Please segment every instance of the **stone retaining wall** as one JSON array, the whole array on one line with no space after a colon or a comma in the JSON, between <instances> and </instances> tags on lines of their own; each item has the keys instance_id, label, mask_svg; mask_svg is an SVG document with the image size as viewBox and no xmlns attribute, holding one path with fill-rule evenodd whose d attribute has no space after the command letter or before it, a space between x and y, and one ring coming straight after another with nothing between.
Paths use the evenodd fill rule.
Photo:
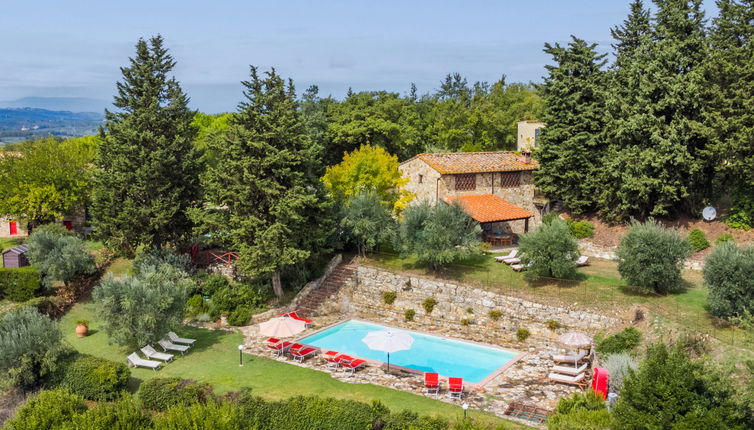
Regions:
<instances>
[{"instance_id":1,"label":"stone retaining wall","mask_svg":"<svg viewBox=\"0 0 754 430\"><path fill-rule=\"evenodd\" d=\"M617 258L616 251L617 247L602 247L595 244L588 240L580 240L579 242L580 254L591 257L609 260L616 260ZM699 271L703 270L703 261L699 259L692 258L694 257L684 260L684 269L691 270L695 270Z\"/></svg>"}]
</instances>

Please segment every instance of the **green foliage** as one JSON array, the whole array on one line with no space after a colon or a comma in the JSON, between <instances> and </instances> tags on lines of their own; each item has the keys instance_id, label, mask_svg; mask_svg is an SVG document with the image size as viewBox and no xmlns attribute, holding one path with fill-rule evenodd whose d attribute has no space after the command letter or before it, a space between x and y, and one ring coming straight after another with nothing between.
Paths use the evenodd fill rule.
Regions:
<instances>
[{"instance_id":1,"label":"green foliage","mask_svg":"<svg viewBox=\"0 0 754 430\"><path fill-rule=\"evenodd\" d=\"M202 282L200 286L202 294L206 296L212 296L219 291L231 286L230 281L227 277L222 275L216 274L211 275Z\"/></svg>"},{"instance_id":2,"label":"green foliage","mask_svg":"<svg viewBox=\"0 0 754 430\"><path fill-rule=\"evenodd\" d=\"M544 224L548 224L552 223L553 220L561 218L559 214L555 212L550 212L548 213L542 217L542 219L541 223Z\"/></svg>"},{"instance_id":3,"label":"green foliage","mask_svg":"<svg viewBox=\"0 0 754 430\"><path fill-rule=\"evenodd\" d=\"M55 370L57 366L59 358L68 352L68 347L62 342L62 335L58 323L39 313L33 307L21 307L12 310L0 316L0 390L6 390L12 387L17 386L26 389L36 387L42 377Z\"/></svg>"},{"instance_id":4,"label":"green foliage","mask_svg":"<svg viewBox=\"0 0 754 430\"><path fill-rule=\"evenodd\" d=\"M703 271L705 283L709 291L707 299L710 313L716 317L728 319L743 316L746 311L754 313L754 246L738 247L734 242L726 242L717 246L707 258Z\"/></svg>"},{"instance_id":5,"label":"green foliage","mask_svg":"<svg viewBox=\"0 0 754 430\"><path fill-rule=\"evenodd\" d=\"M331 205L326 196L324 186L318 176L321 171L321 147L312 144L303 127L292 84L287 84L273 69L262 78L252 66L249 81L243 82L245 98L230 123L230 127L222 141L210 146L217 154L217 166L210 166L203 178L206 199L210 203L206 209L195 211L194 218L202 224L201 230L240 254L236 264L241 273L254 278L271 277L275 296L282 297L281 270L299 264L316 254L327 251L326 242L332 230Z\"/></svg>"},{"instance_id":6,"label":"green foliage","mask_svg":"<svg viewBox=\"0 0 754 430\"><path fill-rule=\"evenodd\" d=\"M64 390L55 390L51 391L42 391L38 394L32 397L22 406L18 409L15 417L6 424L8 429L13 430L29 430L62 428L67 423L71 421L74 416L82 413L87 410L87 406L83 398Z\"/></svg>"},{"instance_id":7,"label":"green foliage","mask_svg":"<svg viewBox=\"0 0 754 430\"><path fill-rule=\"evenodd\" d=\"M536 230L520 237L519 244L519 251L522 255L522 264L527 265L531 264L527 271L534 276L562 278L571 278L575 276L577 267L575 262L579 255L578 244L570 232L567 223L559 219L555 219L548 224L543 224Z\"/></svg>"},{"instance_id":8,"label":"green foliage","mask_svg":"<svg viewBox=\"0 0 754 430\"><path fill-rule=\"evenodd\" d=\"M467 326L471 324L472 322L472 320L468 318L464 318L460 320L460 324L463 326Z\"/></svg>"},{"instance_id":9,"label":"green foliage","mask_svg":"<svg viewBox=\"0 0 754 430\"><path fill-rule=\"evenodd\" d=\"M214 115L196 112L191 123L192 126L198 129L196 137L194 140L194 145L202 155L201 160L203 164L213 166L217 164L217 153L211 149L215 144L215 142L221 141L228 129L233 114L229 113L223 113Z\"/></svg>"},{"instance_id":10,"label":"green foliage","mask_svg":"<svg viewBox=\"0 0 754 430\"><path fill-rule=\"evenodd\" d=\"M240 419L238 409L227 403L220 403L212 401L205 404L196 403L185 406L179 404L168 409L166 413L158 416L154 419L154 430L160 430L206 429L221 430L234 430L244 428L248 428Z\"/></svg>"},{"instance_id":11,"label":"green foliage","mask_svg":"<svg viewBox=\"0 0 754 430\"><path fill-rule=\"evenodd\" d=\"M593 237L594 235L594 225L587 221L575 221L569 218L567 222L569 230L574 237L578 239Z\"/></svg>"},{"instance_id":12,"label":"green foliage","mask_svg":"<svg viewBox=\"0 0 754 430\"><path fill-rule=\"evenodd\" d=\"M502 311L498 310L490 310L488 314L489 318L494 321L499 321L502 316Z\"/></svg>"},{"instance_id":13,"label":"green foliage","mask_svg":"<svg viewBox=\"0 0 754 430\"><path fill-rule=\"evenodd\" d=\"M126 390L130 375L130 371L126 364L115 362L85 354L73 354L62 362L47 382L53 386L63 388L86 399L99 401L106 400L113 400L119 396L122 391Z\"/></svg>"},{"instance_id":14,"label":"green foliage","mask_svg":"<svg viewBox=\"0 0 754 430\"><path fill-rule=\"evenodd\" d=\"M516 337L518 341L522 342L529 338L531 334L529 330L524 328L519 328L516 333Z\"/></svg>"},{"instance_id":15,"label":"green foliage","mask_svg":"<svg viewBox=\"0 0 754 430\"><path fill-rule=\"evenodd\" d=\"M387 207L380 202L377 194L370 192L356 194L343 206L340 224L345 239L352 242L356 245L359 255L363 256L380 245L389 241L393 234L395 223Z\"/></svg>"},{"instance_id":16,"label":"green foliage","mask_svg":"<svg viewBox=\"0 0 754 430\"><path fill-rule=\"evenodd\" d=\"M176 79L169 76L175 63L159 35L147 40L139 39L129 65L121 69L123 76L117 87L113 111L106 111L100 146L95 163L98 168L95 173L93 199L91 209L97 234L108 241L108 245L130 256L140 244L153 247L179 243L187 238L193 226L186 213L201 202L199 176L202 169L199 152L192 143L198 130L191 125L195 115L188 107L189 100Z\"/></svg>"},{"instance_id":17,"label":"green foliage","mask_svg":"<svg viewBox=\"0 0 754 430\"><path fill-rule=\"evenodd\" d=\"M229 313L227 318L228 324L235 326L243 326L248 325L252 315L253 315L253 311L250 307L246 306L237 306L234 310Z\"/></svg>"},{"instance_id":18,"label":"green foliage","mask_svg":"<svg viewBox=\"0 0 754 430\"><path fill-rule=\"evenodd\" d=\"M61 230L59 226L46 226L35 229L25 244L29 247L27 255L31 264L39 270L45 283L50 288L52 281L62 281L65 285L78 278L94 273L96 269L94 258L86 249L85 243L79 238Z\"/></svg>"},{"instance_id":19,"label":"green foliage","mask_svg":"<svg viewBox=\"0 0 754 430\"><path fill-rule=\"evenodd\" d=\"M638 364L631 355L625 352L619 353L612 353L601 358L602 366L608 370L609 374L609 392L619 393L625 380L629 375L631 371L636 371L638 368Z\"/></svg>"},{"instance_id":20,"label":"green foliage","mask_svg":"<svg viewBox=\"0 0 754 430\"><path fill-rule=\"evenodd\" d=\"M395 301L397 297L397 293L393 291L383 291L381 294L383 301L386 305L392 305Z\"/></svg>"},{"instance_id":21,"label":"green foliage","mask_svg":"<svg viewBox=\"0 0 754 430\"><path fill-rule=\"evenodd\" d=\"M648 349L646 358L642 361L637 372L629 372L615 406L612 411L614 419L612 428L619 429L654 428L713 428L742 429L745 411L740 409L734 397L734 389L729 379L723 377L720 372L703 363L691 360L679 349L669 349L663 344L657 344Z\"/></svg>"},{"instance_id":22,"label":"green foliage","mask_svg":"<svg viewBox=\"0 0 754 430\"><path fill-rule=\"evenodd\" d=\"M661 294L666 294L679 286L681 282L681 271L684 259L690 256L691 250L689 243L681 238L678 232L664 227L652 219L644 223L640 223L634 220L628 232L621 240L616 253L619 260L618 269L622 277L632 286L637 286Z\"/></svg>"},{"instance_id":23,"label":"green foliage","mask_svg":"<svg viewBox=\"0 0 754 430\"><path fill-rule=\"evenodd\" d=\"M158 411L164 411L175 405L187 405L197 403L205 403L212 399L212 387L205 383L201 383L188 379L183 379L177 378L153 378L146 381L141 384L137 393L138 398L143 406L148 409Z\"/></svg>"},{"instance_id":24,"label":"green foliage","mask_svg":"<svg viewBox=\"0 0 754 430\"><path fill-rule=\"evenodd\" d=\"M76 210L82 209L88 203L93 161L97 143L93 138L79 138L62 140L51 138L22 142L15 149L22 155L17 157L13 156L0 157L0 213L18 218L27 218L32 226L52 221Z\"/></svg>"},{"instance_id":25,"label":"green foliage","mask_svg":"<svg viewBox=\"0 0 754 430\"><path fill-rule=\"evenodd\" d=\"M404 317L405 321L413 321L415 317L416 313L417 312L413 309L406 309L404 313Z\"/></svg>"},{"instance_id":26,"label":"green foliage","mask_svg":"<svg viewBox=\"0 0 754 430\"><path fill-rule=\"evenodd\" d=\"M209 307L201 295L195 294L188 299L186 305L186 315L190 316L194 316L199 315L205 313L209 310Z\"/></svg>"},{"instance_id":27,"label":"green foliage","mask_svg":"<svg viewBox=\"0 0 754 430\"><path fill-rule=\"evenodd\" d=\"M688 240L691 246L694 251L700 251L709 247L710 245L703 231L698 229L694 229L689 233Z\"/></svg>"},{"instance_id":28,"label":"green foliage","mask_svg":"<svg viewBox=\"0 0 754 430\"><path fill-rule=\"evenodd\" d=\"M144 272L167 265L172 267L187 274L193 273L193 264L189 255L185 254L179 254L169 248L161 247L163 248L150 248L137 252L133 264L133 271L136 276L140 276Z\"/></svg>"},{"instance_id":29,"label":"green foliage","mask_svg":"<svg viewBox=\"0 0 754 430\"><path fill-rule=\"evenodd\" d=\"M152 419L148 412L144 411L131 395L124 394L122 397L113 402L103 402L79 415L74 415L72 421L71 425L65 428L93 430L132 429L149 429L152 425Z\"/></svg>"},{"instance_id":30,"label":"green foliage","mask_svg":"<svg viewBox=\"0 0 754 430\"><path fill-rule=\"evenodd\" d=\"M733 235L729 233L725 233L719 236L718 236L714 244L719 245L726 242L735 242Z\"/></svg>"},{"instance_id":31,"label":"green foliage","mask_svg":"<svg viewBox=\"0 0 754 430\"><path fill-rule=\"evenodd\" d=\"M397 246L403 256L415 254L418 262L429 266L436 270L447 265L463 260L472 256L480 254L480 237L481 229L476 221L469 217L458 203L433 205L423 202L418 205L407 208L403 213L404 219L399 226L398 242Z\"/></svg>"},{"instance_id":32,"label":"green foliage","mask_svg":"<svg viewBox=\"0 0 754 430\"><path fill-rule=\"evenodd\" d=\"M258 285L234 282L214 293L211 298L212 308L222 313L232 313L238 309L243 308L247 310L264 308L267 296ZM240 313L237 317L243 317Z\"/></svg>"},{"instance_id":33,"label":"green foliage","mask_svg":"<svg viewBox=\"0 0 754 430\"><path fill-rule=\"evenodd\" d=\"M98 315L111 341L119 345L135 348L157 341L168 331L179 324L183 318L187 294L193 288L193 283L183 272L168 265L164 265L157 269L151 267L146 269L137 277L125 276L119 279L109 277L95 287L92 296L97 306Z\"/></svg>"},{"instance_id":34,"label":"green foliage","mask_svg":"<svg viewBox=\"0 0 754 430\"><path fill-rule=\"evenodd\" d=\"M437 304L437 300L432 297L428 297L422 302L422 306L423 308L427 314L431 314L434 308Z\"/></svg>"},{"instance_id":35,"label":"green foliage","mask_svg":"<svg viewBox=\"0 0 754 430\"><path fill-rule=\"evenodd\" d=\"M23 267L18 269L6 268L0 268L0 298L4 298L16 302L24 302L34 297L41 287L40 276L34 267Z\"/></svg>"},{"instance_id":36,"label":"green foliage","mask_svg":"<svg viewBox=\"0 0 754 430\"><path fill-rule=\"evenodd\" d=\"M547 425L548 430L589 430L608 429L610 424L610 415L601 396L597 395L593 390L590 389L583 393L575 393L568 397L561 398L557 405L555 412L548 418Z\"/></svg>"},{"instance_id":37,"label":"green foliage","mask_svg":"<svg viewBox=\"0 0 754 430\"><path fill-rule=\"evenodd\" d=\"M546 325L548 329L554 331L563 327L563 325L559 322L555 320L551 319L546 321Z\"/></svg>"},{"instance_id":38,"label":"green foliage","mask_svg":"<svg viewBox=\"0 0 754 430\"><path fill-rule=\"evenodd\" d=\"M377 200L391 211L400 212L414 196L401 188L408 183L409 179L403 177L399 167L398 157L385 151L382 147L366 144L343 156L343 161L336 165L328 168L322 180L336 200L348 206L352 198L365 192L374 194Z\"/></svg>"},{"instance_id":39,"label":"green foliage","mask_svg":"<svg viewBox=\"0 0 754 430\"><path fill-rule=\"evenodd\" d=\"M604 338L598 336L596 339L596 351L601 354L617 354L630 351L637 347L640 344L642 335L640 331L634 327L626 327L625 329L617 333Z\"/></svg>"}]
</instances>

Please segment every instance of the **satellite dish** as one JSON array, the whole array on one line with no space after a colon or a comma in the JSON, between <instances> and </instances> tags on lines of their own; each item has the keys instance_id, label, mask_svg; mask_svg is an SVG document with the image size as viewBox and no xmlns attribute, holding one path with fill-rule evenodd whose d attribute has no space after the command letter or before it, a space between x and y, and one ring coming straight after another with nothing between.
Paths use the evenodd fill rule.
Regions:
<instances>
[{"instance_id":1,"label":"satellite dish","mask_svg":"<svg viewBox=\"0 0 754 430\"><path fill-rule=\"evenodd\" d=\"M717 215L716 210L713 206L708 206L703 209L702 214L703 218L707 221L711 221L715 219Z\"/></svg>"}]
</instances>

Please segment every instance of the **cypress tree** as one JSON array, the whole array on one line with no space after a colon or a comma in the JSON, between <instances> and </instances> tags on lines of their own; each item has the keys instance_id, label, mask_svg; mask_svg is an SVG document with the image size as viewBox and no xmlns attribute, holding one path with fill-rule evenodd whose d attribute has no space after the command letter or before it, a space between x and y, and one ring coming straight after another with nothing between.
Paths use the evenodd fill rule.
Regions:
<instances>
[{"instance_id":1,"label":"cypress tree","mask_svg":"<svg viewBox=\"0 0 754 430\"><path fill-rule=\"evenodd\" d=\"M160 246L185 239L192 227L186 211L197 204L200 195L199 178L200 168L199 155L192 143L197 131L190 125L195 113L187 107L189 100L174 77L168 76L176 64L164 44L163 38L159 35L147 41L140 39L136 45L136 55L130 59L130 66L121 68L123 80L117 83L117 94L114 99L115 110L106 112L105 126L101 133L102 142L96 160L98 171L95 176L92 211L97 233L126 254L132 254L138 245Z\"/></svg>"},{"instance_id":2,"label":"cypress tree","mask_svg":"<svg viewBox=\"0 0 754 430\"><path fill-rule=\"evenodd\" d=\"M624 20L621 26L615 27L610 30L612 36L615 41L612 45L616 59L615 60L615 67L620 68L624 62L629 61L641 44L643 39L650 33L650 12L645 8L643 0L634 0L630 5L630 13L626 20Z\"/></svg>"},{"instance_id":3,"label":"cypress tree","mask_svg":"<svg viewBox=\"0 0 754 430\"><path fill-rule=\"evenodd\" d=\"M280 273L286 267L301 263L323 247L332 229L327 213L330 205L317 174L321 171L321 146L311 143L300 116L292 83L287 83L273 70L260 77L255 67L251 67L250 80L243 83L246 100L239 104L239 111L233 118L226 137L213 148L218 154L218 165L209 168L204 179L206 196L213 208L205 214L204 221L217 239L231 246L241 254L236 264L244 274L254 277L271 276L276 296L283 294Z\"/></svg>"},{"instance_id":4,"label":"cypress tree","mask_svg":"<svg viewBox=\"0 0 754 430\"><path fill-rule=\"evenodd\" d=\"M590 44L573 36L567 47L545 44L545 52L552 56L556 64L546 66L549 73L540 89L546 106L542 117L547 126L543 131L538 141L539 149L533 153L542 167L535 173L535 182L543 192L560 200L576 214L593 208L595 191L598 184L599 157L604 148L599 138L604 126L604 95L605 73L602 68L605 64L605 55L598 55L595 50L596 44Z\"/></svg>"}]
</instances>

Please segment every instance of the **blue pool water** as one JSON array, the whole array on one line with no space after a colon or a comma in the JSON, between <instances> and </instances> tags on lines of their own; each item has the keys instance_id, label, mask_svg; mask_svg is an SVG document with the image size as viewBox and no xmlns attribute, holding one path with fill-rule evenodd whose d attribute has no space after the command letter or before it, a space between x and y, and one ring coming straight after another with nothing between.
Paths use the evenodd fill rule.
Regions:
<instances>
[{"instance_id":1,"label":"blue pool water","mask_svg":"<svg viewBox=\"0 0 754 430\"><path fill-rule=\"evenodd\" d=\"M469 382L478 383L490 374L516 357L517 353L467 342L460 341L404 330L410 334L414 339L411 349L390 354L390 363L425 372L436 372L445 377L460 377ZM387 362L387 354L381 351L372 350L361 340L370 332L389 328L381 325L355 320L349 320L300 340L301 343L356 356L383 362Z\"/></svg>"}]
</instances>

